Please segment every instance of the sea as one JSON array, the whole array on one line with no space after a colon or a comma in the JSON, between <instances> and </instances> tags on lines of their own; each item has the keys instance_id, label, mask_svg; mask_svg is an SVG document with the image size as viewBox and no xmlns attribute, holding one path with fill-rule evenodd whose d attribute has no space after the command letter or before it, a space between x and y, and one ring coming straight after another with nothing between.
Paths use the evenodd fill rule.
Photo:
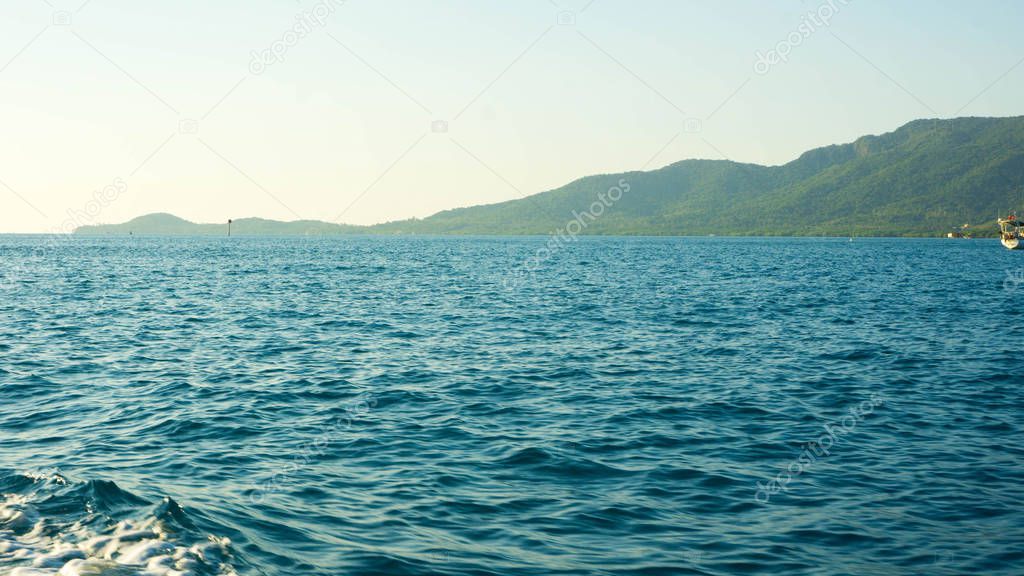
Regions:
<instances>
[{"instance_id":1,"label":"sea","mask_svg":"<svg viewBox=\"0 0 1024 576\"><path fill-rule=\"evenodd\" d=\"M21 576L659 575L1024 574L1024 253L1005 250L996 240L800 238L456 237L148 237L0 236L0 575Z\"/></svg>"}]
</instances>

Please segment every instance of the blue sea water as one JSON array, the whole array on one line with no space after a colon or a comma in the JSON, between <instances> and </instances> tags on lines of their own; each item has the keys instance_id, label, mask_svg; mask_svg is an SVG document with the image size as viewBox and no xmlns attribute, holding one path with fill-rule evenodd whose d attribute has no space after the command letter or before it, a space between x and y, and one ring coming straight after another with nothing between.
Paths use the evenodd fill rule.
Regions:
<instances>
[{"instance_id":1,"label":"blue sea water","mask_svg":"<svg viewBox=\"0 0 1024 576\"><path fill-rule=\"evenodd\" d=\"M1024 254L1007 251L994 240L641 238L582 238L537 258L546 238L63 238L0 236L0 574L525 575L584 574L1024 574L1024 338Z\"/></svg>"}]
</instances>

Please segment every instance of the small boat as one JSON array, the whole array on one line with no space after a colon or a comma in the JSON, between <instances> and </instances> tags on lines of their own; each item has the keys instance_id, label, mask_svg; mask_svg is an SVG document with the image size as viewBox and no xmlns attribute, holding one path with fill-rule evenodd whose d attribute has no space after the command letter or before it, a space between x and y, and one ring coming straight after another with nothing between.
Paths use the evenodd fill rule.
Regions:
<instances>
[{"instance_id":1,"label":"small boat","mask_svg":"<svg viewBox=\"0 0 1024 576\"><path fill-rule=\"evenodd\" d=\"M1015 212L1004 218L999 218L997 221L1000 227L1000 238L1003 245L1010 250L1020 249L1024 248L1024 222L1018 220Z\"/></svg>"}]
</instances>

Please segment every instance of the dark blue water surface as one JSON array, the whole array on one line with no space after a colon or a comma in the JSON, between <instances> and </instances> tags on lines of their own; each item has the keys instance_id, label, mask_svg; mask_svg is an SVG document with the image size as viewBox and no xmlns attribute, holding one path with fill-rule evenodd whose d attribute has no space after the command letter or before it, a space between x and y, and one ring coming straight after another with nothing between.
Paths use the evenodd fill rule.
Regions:
<instances>
[{"instance_id":1,"label":"dark blue water surface","mask_svg":"<svg viewBox=\"0 0 1024 576\"><path fill-rule=\"evenodd\" d=\"M7 236L0 246L0 574L262 574L266 575L839 574L1024 574L1024 254L1004 250L996 241L676 238L586 238L535 256L547 238L56 238Z\"/></svg>"}]
</instances>

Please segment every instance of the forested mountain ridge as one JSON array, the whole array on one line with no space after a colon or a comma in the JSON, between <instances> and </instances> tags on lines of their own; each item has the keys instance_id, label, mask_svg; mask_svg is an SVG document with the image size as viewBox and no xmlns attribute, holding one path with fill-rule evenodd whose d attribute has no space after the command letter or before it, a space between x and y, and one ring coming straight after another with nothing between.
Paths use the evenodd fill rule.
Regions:
<instances>
[{"instance_id":1,"label":"forested mountain ridge","mask_svg":"<svg viewBox=\"0 0 1024 576\"><path fill-rule=\"evenodd\" d=\"M890 133L861 137L854 142L815 149L782 166L763 166L723 160L686 160L652 171L589 176L550 191L507 202L442 211L430 217L361 227L311 221L283 222L255 219L237 220L234 229L237 234L547 234L562 227L615 187L624 192L596 218L588 218L583 234L664 235L836 235L935 236L968 222L979 235L994 235L996 215L1012 209L1024 210L1024 117L916 120ZM222 234L227 226L194 224L166 215L150 215L122 225L81 227L76 233Z\"/></svg>"}]
</instances>

